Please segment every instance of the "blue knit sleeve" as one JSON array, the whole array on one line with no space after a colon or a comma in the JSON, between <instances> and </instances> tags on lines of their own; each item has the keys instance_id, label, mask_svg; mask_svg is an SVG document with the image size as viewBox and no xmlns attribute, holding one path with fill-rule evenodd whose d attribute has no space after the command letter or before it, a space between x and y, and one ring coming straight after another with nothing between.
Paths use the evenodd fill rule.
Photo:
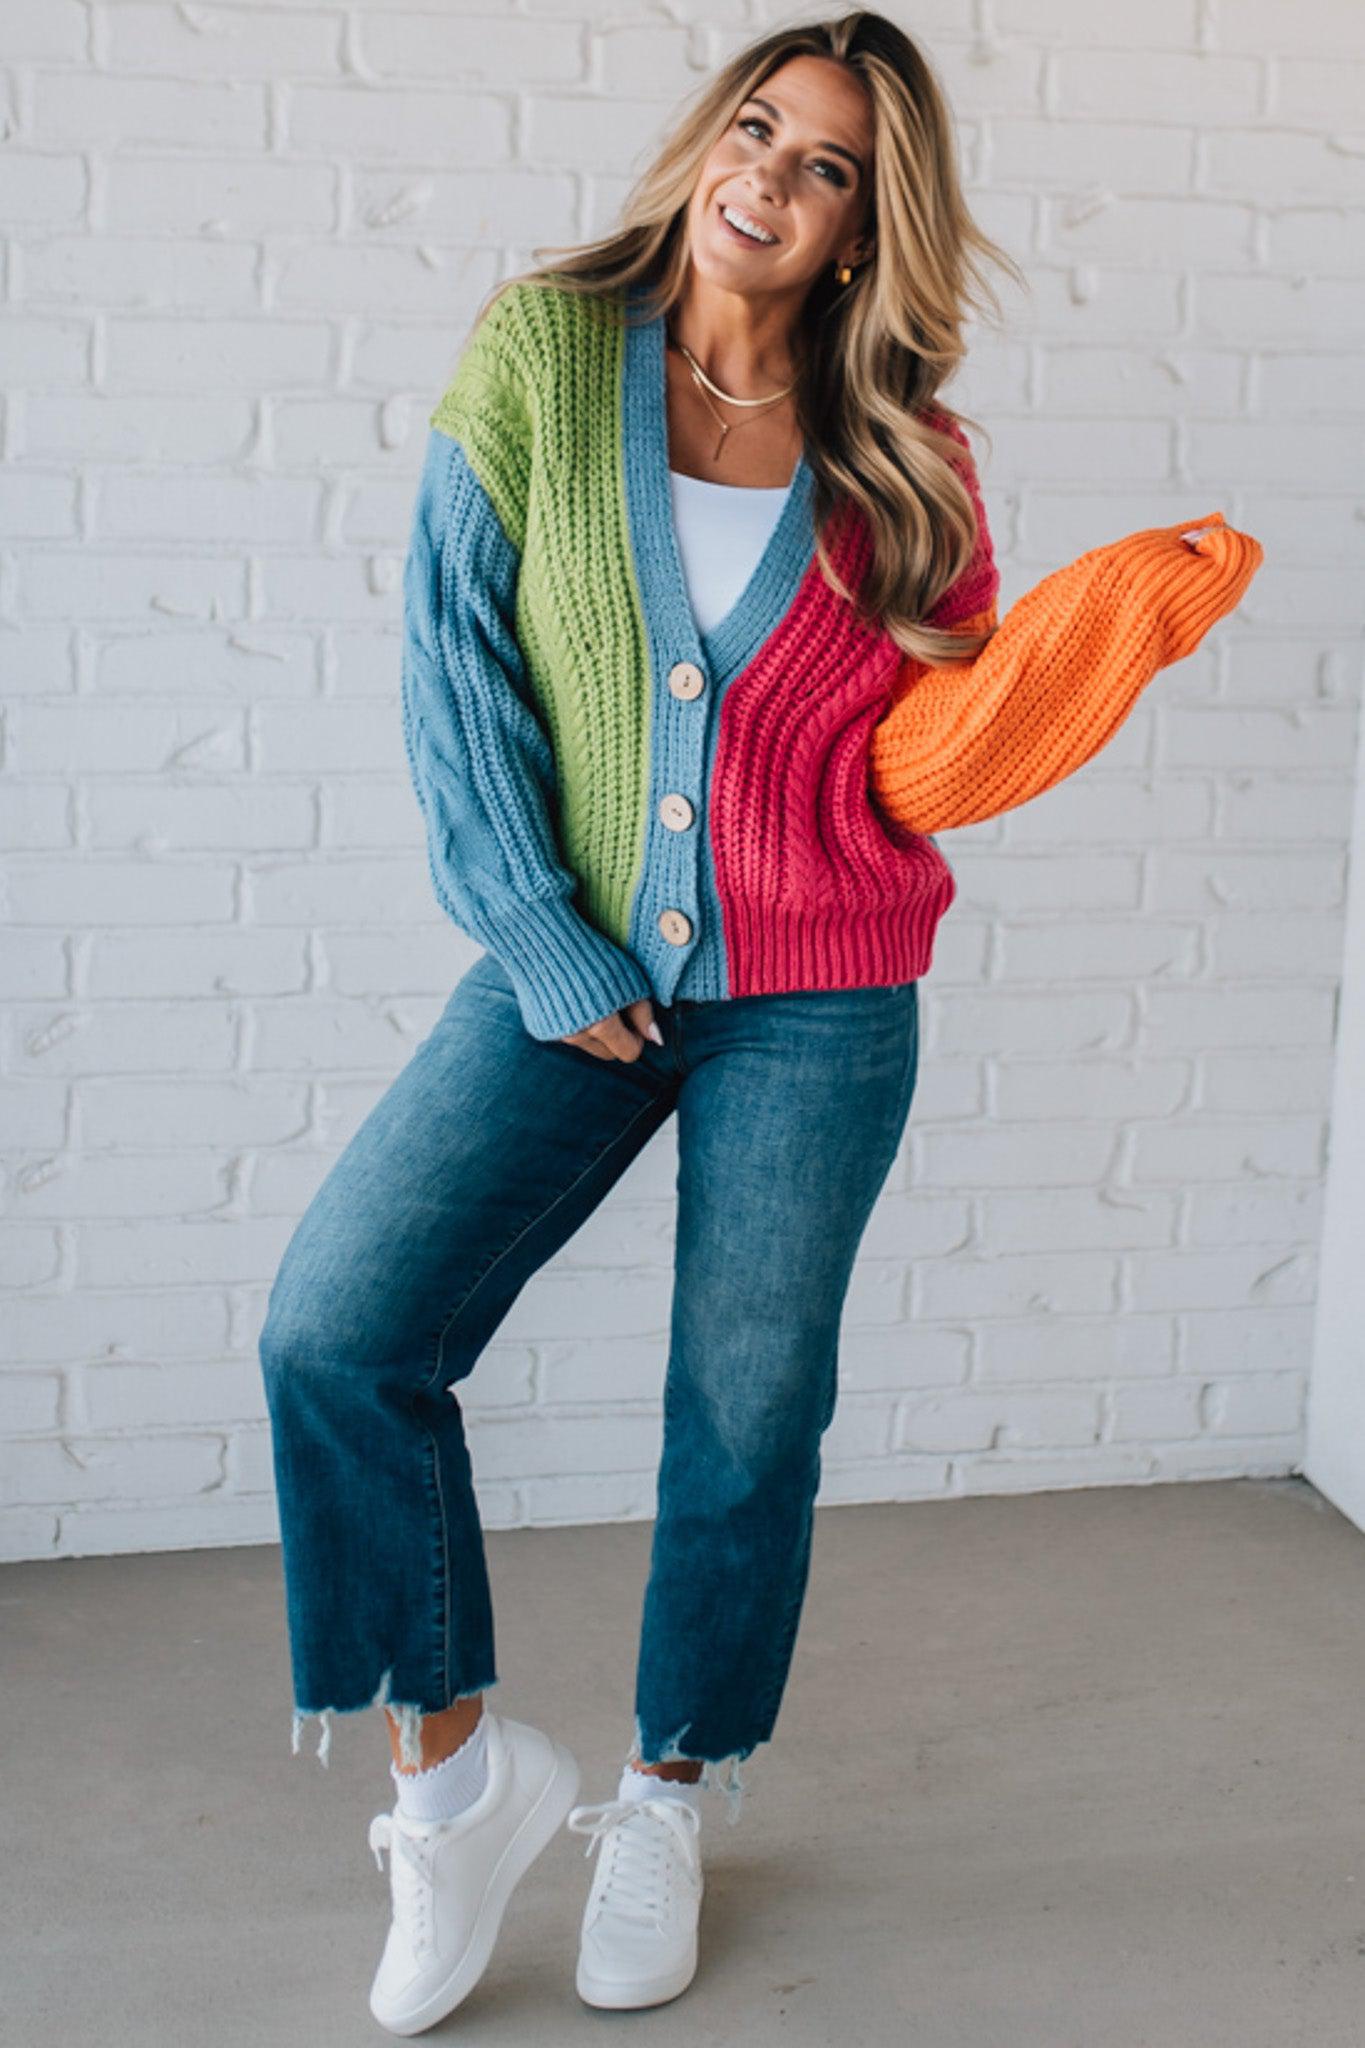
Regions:
<instances>
[{"instance_id":1,"label":"blue knit sleeve","mask_svg":"<svg viewBox=\"0 0 1365 2048\"><path fill-rule=\"evenodd\" d=\"M514 984L525 1029L541 1040L565 1037L653 992L644 967L580 914L573 901L578 879L561 861L552 824L555 767L551 744L535 708L514 626L519 554L459 441L434 426L429 432L405 568L402 679L403 726L412 778L425 822L430 871L437 899L455 923L497 959Z\"/></svg>"}]
</instances>

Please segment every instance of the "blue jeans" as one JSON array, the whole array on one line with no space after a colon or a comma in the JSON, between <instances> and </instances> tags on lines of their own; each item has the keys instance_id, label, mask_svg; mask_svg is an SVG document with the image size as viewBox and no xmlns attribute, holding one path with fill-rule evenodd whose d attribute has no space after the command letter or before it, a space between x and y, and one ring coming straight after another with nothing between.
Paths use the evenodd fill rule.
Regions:
<instances>
[{"instance_id":1,"label":"blue jeans","mask_svg":"<svg viewBox=\"0 0 1365 2048\"><path fill-rule=\"evenodd\" d=\"M675 1267L654 1528L636 1676L634 1748L643 1763L686 1757L728 1767L729 1817L739 1817L739 1764L773 1729L805 1593L822 1436L834 1413L840 1316L859 1242L900 1143L917 1075L918 984L656 1004L664 1044L623 1062L527 1034L506 972L486 953L462 976L433 1029L368 1114L313 1197L278 1267L259 1346L273 1441L295 1698L294 1749L304 1717L322 1716L325 1762L331 1714L391 1705L406 1761L419 1761L420 1718L497 1684L489 1584L458 1390L531 1276L571 1238L674 1110L679 1158Z\"/></svg>"}]
</instances>

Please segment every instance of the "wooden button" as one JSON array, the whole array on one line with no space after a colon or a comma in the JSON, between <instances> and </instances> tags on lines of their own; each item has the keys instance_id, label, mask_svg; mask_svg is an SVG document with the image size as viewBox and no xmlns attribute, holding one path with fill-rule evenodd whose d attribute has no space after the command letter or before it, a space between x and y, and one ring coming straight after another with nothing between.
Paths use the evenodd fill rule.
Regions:
<instances>
[{"instance_id":1,"label":"wooden button","mask_svg":"<svg viewBox=\"0 0 1365 2048\"><path fill-rule=\"evenodd\" d=\"M670 792L660 802L658 808L660 819L671 829L680 831L689 827L693 822L695 813L691 802L680 793Z\"/></svg>"},{"instance_id":2,"label":"wooden button","mask_svg":"<svg viewBox=\"0 0 1365 2048\"><path fill-rule=\"evenodd\" d=\"M667 941L674 945L683 945L692 937L692 925L690 919L678 909L669 908L660 913L658 920L659 929Z\"/></svg>"},{"instance_id":3,"label":"wooden button","mask_svg":"<svg viewBox=\"0 0 1365 2048\"><path fill-rule=\"evenodd\" d=\"M668 672L668 682L671 692L680 699L690 700L699 696L705 685L705 678L700 668L689 660L683 660L674 664Z\"/></svg>"}]
</instances>

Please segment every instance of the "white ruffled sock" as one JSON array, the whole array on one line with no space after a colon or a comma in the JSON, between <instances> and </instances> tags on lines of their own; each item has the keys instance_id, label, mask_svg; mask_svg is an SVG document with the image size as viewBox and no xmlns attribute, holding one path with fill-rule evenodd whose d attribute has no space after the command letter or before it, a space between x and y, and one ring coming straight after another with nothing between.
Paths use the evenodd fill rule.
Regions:
<instances>
[{"instance_id":1,"label":"white ruffled sock","mask_svg":"<svg viewBox=\"0 0 1365 2048\"><path fill-rule=\"evenodd\" d=\"M436 1764L416 1772L402 1771L391 1761L389 1770L396 1786L399 1810L407 1817L423 1821L452 1820L472 1804L484 1790L487 1780L487 1735L486 1712L482 1712L474 1729L458 1750Z\"/></svg>"},{"instance_id":2,"label":"white ruffled sock","mask_svg":"<svg viewBox=\"0 0 1365 2048\"><path fill-rule=\"evenodd\" d=\"M653 1773L638 1771L627 1763L622 1772L616 1796L620 1799L643 1799L648 1797L667 1796L675 1797L691 1805L700 1816L701 1810L701 1782L665 1778Z\"/></svg>"}]
</instances>

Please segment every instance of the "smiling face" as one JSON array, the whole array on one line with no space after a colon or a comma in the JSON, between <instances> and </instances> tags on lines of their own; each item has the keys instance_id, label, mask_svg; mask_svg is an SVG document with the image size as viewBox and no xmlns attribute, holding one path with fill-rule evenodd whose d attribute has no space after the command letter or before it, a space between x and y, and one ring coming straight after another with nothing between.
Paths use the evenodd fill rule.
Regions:
<instances>
[{"instance_id":1,"label":"smiling face","mask_svg":"<svg viewBox=\"0 0 1365 2048\"><path fill-rule=\"evenodd\" d=\"M803 294L817 277L840 262L859 263L870 250L870 237L863 233L872 198L872 113L866 90L845 64L805 54L790 59L757 87L705 158L687 210L691 262L711 282L731 292ZM759 237L744 231L741 221L762 232Z\"/></svg>"}]
</instances>

